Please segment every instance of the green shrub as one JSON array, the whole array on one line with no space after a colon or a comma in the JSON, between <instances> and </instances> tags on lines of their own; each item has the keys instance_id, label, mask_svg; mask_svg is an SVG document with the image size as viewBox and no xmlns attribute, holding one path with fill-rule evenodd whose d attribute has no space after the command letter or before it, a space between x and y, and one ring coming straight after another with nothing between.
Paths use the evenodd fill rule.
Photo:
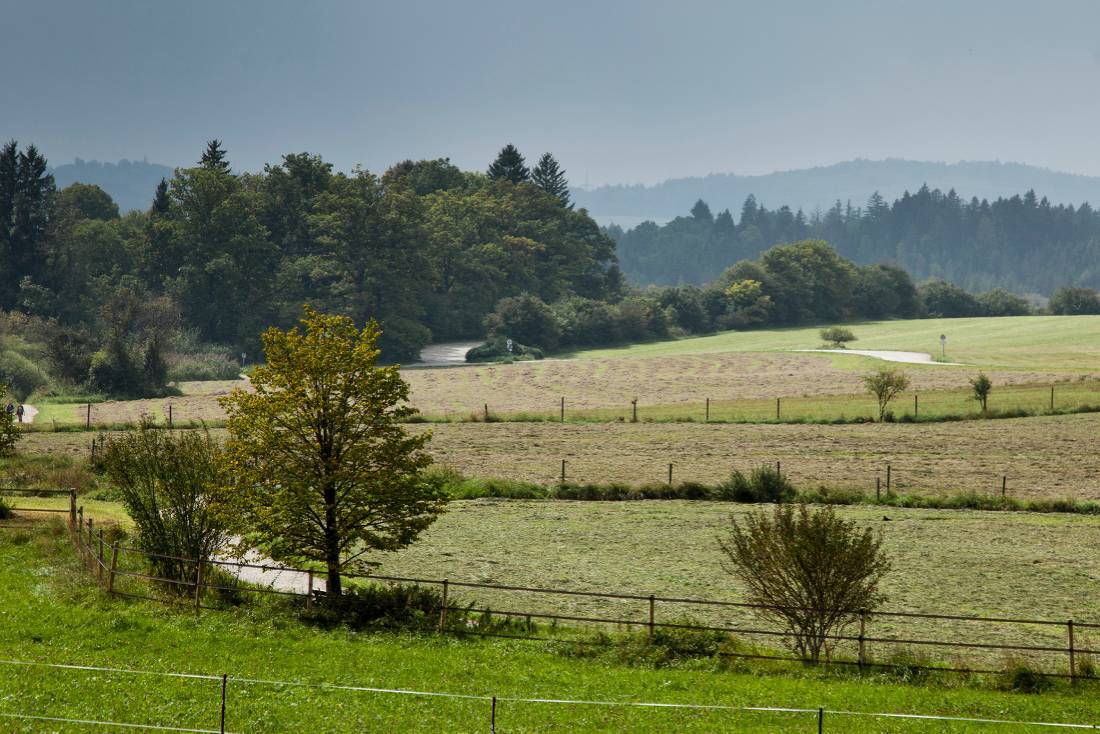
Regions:
<instances>
[{"instance_id":1,"label":"green shrub","mask_svg":"<svg viewBox=\"0 0 1100 734\"><path fill-rule=\"evenodd\" d=\"M327 599L325 604L314 605L313 609L303 613L303 620L324 627L344 625L355 631L375 627L428 630L437 627L443 600L441 591L436 588L417 585L392 585L370 584L346 590L338 600ZM454 623L460 621L462 614L454 614ZM448 599L448 606L456 606L453 599Z\"/></svg>"},{"instance_id":2,"label":"green shrub","mask_svg":"<svg viewBox=\"0 0 1100 734\"><path fill-rule=\"evenodd\" d=\"M185 354L175 354L169 359L167 379L174 382L187 381L204 381L237 379L242 371L238 361L232 357L228 350L212 348L203 351Z\"/></svg>"},{"instance_id":3,"label":"green shrub","mask_svg":"<svg viewBox=\"0 0 1100 734\"><path fill-rule=\"evenodd\" d=\"M8 505L4 499L0 497L0 520L4 520L9 519L14 515L13 511L10 505Z\"/></svg>"},{"instance_id":4,"label":"green shrub","mask_svg":"<svg viewBox=\"0 0 1100 734\"><path fill-rule=\"evenodd\" d=\"M1002 676L1002 687L1006 689L1026 693L1041 693L1053 687L1050 679L1024 661L1009 661Z\"/></svg>"},{"instance_id":5,"label":"green shrub","mask_svg":"<svg viewBox=\"0 0 1100 734\"><path fill-rule=\"evenodd\" d=\"M30 394L49 383L50 379L47 373L30 359L16 351L6 350L0 352L0 383L6 383L18 399L24 401Z\"/></svg>"},{"instance_id":6,"label":"green shrub","mask_svg":"<svg viewBox=\"0 0 1100 734\"><path fill-rule=\"evenodd\" d=\"M846 344L857 340L857 338L850 329L842 327L832 327L823 329L819 332L821 339L833 348L844 349Z\"/></svg>"},{"instance_id":7,"label":"green shrub","mask_svg":"<svg viewBox=\"0 0 1100 734\"><path fill-rule=\"evenodd\" d=\"M797 494L795 488L779 469L768 465L764 465L753 470L748 478L736 469L731 475L729 479L716 487L716 498L729 501L757 503L764 502L787 502L793 500Z\"/></svg>"},{"instance_id":8,"label":"green shrub","mask_svg":"<svg viewBox=\"0 0 1100 734\"><path fill-rule=\"evenodd\" d=\"M527 346L514 341L510 352L507 347L507 338L502 336L496 336L491 338L484 343L470 350L466 355L466 362L488 362L520 359L539 360L545 358L542 350L536 347Z\"/></svg>"}]
</instances>

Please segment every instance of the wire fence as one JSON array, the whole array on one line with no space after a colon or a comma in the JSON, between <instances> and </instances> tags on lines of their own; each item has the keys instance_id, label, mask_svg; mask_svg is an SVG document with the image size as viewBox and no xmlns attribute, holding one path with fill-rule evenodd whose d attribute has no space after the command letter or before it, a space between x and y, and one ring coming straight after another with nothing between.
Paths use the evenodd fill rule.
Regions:
<instances>
[{"instance_id":1,"label":"wire fence","mask_svg":"<svg viewBox=\"0 0 1100 734\"><path fill-rule=\"evenodd\" d=\"M749 645L716 648L720 656L793 662L801 660L782 653L795 636L783 613L803 610L744 602L647 594L543 587L403 576L343 574L354 581L389 584L416 584L440 589L435 628L439 633L499 636L504 632L516 639L583 646L604 644L605 638L590 635L594 629L642 633L652 640L657 634L692 633L731 636L733 640L756 641ZM1003 673L1007 664L1024 663L1044 676L1068 679L1072 683L1096 677L1095 656L1100 655L1100 622L881 610L843 610L849 623L822 637L828 648L827 663L865 668L913 669L988 674ZM244 593L299 598L308 611L325 592L325 571L215 558L195 559L152 553L106 540L102 523L97 530L92 518L85 519L73 493L70 499L70 526L76 546L85 566L108 594L192 607L196 613L218 607L219 595ZM191 569L176 579L147 572L165 560ZM546 599L582 600L595 606L563 609ZM175 587L177 594L158 595L149 584ZM455 598L462 593L473 595L468 601Z\"/></svg>"},{"instance_id":2,"label":"wire fence","mask_svg":"<svg viewBox=\"0 0 1100 734\"><path fill-rule=\"evenodd\" d=\"M795 726L804 731L847 731L846 720L885 720L966 725L977 724L988 726L1098 730L1100 725L1087 723L937 715L911 712L860 711L821 707L811 708L803 707L624 700L608 700L561 697L556 698L495 695L488 693L466 693L248 677L224 673L219 675L21 660L0 660L0 668L60 670L70 674L108 674L207 681L215 684L215 692L210 695L211 709L218 712L217 728L112 721L93 718L78 718L6 711L0 711L0 718L33 722L65 723L73 725L208 734L232 734L226 725L233 719L227 695L230 688L264 687L321 689L336 692L463 701L483 704L481 711L471 716L481 722L471 721L479 730L503 734L507 723L506 703L514 714L518 706L604 707L622 709L672 710L734 714L743 713L761 714L788 719L786 729Z\"/></svg>"}]
</instances>

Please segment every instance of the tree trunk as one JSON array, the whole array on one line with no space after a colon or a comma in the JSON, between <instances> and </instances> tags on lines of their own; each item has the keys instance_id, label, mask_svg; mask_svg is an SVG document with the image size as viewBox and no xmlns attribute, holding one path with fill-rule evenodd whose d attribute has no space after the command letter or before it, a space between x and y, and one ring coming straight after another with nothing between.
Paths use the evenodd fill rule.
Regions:
<instances>
[{"instance_id":1,"label":"tree trunk","mask_svg":"<svg viewBox=\"0 0 1100 734\"><path fill-rule=\"evenodd\" d=\"M339 538L335 506L336 490L330 486L325 489L326 508L325 543L327 572L326 597L329 601L335 602L342 596L342 587Z\"/></svg>"}]
</instances>

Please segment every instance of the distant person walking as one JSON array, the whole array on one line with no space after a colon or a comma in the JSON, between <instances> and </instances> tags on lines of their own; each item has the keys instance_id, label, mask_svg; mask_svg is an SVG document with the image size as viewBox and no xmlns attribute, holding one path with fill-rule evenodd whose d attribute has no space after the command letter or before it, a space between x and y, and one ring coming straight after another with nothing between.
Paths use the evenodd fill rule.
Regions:
<instances>
[{"instance_id":1,"label":"distant person walking","mask_svg":"<svg viewBox=\"0 0 1100 734\"><path fill-rule=\"evenodd\" d=\"M16 413L19 423L23 423L23 418L25 411L23 404L19 404L18 408L16 409Z\"/></svg>"},{"instance_id":2,"label":"distant person walking","mask_svg":"<svg viewBox=\"0 0 1100 734\"><path fill-rule=\"evenodd\" d=\"M9 415L10 417L13 413L14 415L15 407L12 402L9 401L7 405L6 406L6 411Z\"/></svg>"}]
</instances>

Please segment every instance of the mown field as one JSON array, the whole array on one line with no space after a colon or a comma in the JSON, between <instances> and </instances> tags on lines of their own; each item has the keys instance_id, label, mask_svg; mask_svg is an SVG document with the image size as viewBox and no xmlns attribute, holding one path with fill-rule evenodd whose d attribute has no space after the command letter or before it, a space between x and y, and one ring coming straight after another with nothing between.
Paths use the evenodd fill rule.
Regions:
<instances>
[{"instance_id":1,"label":"mown field","mask_svg":"<svg viewBox=\"0 0 1100 734\"><path fill-rule=\"evenodd\" d=\"M584 482L620 482L635 484L667 481L668 463L674 465L674 481L716 482L727 478L734 468L746 472L757 466L781 462L782 470L800 488L824 486L874 491L877 477L885 490L887 463L891 465L891 490L938 496L960 492L1000 493L1004 476L1011 497L1100 499L1100 455L1090 449L1100 428L1100 414L1079 415L925 424L785 425L709 425L690 423L467 423L409 427L414 431L431 430L433 437L429 449L437 463L471 476L513 478L549 484L560 479L561 461L566 460L567 479ZM31 432L21 442L21 452L87 459L93 434Z\"/></svg>"},{"instance_id":2,"label":"mown field","mask_svg":"<svg viewBox=\"0 0 1100 734\"><path fill-rule=\"evenodd\" d=\"M1040 721L1090 722L1100 716L1100 701L1090 683L1075 690L1063 685L1041 695L1000 692L992 679L923 686L897 683L882 673L864 677L796 670L781 674L737 673L708 660L659 669L634 667L566 656L544 643L319 630L302 625L288 612L265 606L245 606L234 612L208 612L199 617L148 603L107 599L78 572L64 531L0 528L1 659L229 676L226 730L240 732L487 732L489 701L404 696L299 685L326 683L507 697L778 706L953 715ZM0 715L24 714L217 729L219 680L185 680L119 672L63 670L0 664ZM755 732L804 732L816 727L813 715L500 702L498 732L705 732L724 730ZM825 731L866 732L975 731L973 724L839 717L826 720ZM83 732L102 728L4 718L5 732ZM1016 731L1041 731L1036 727L1012 727Z\"/></svg>"}]
</instances>

